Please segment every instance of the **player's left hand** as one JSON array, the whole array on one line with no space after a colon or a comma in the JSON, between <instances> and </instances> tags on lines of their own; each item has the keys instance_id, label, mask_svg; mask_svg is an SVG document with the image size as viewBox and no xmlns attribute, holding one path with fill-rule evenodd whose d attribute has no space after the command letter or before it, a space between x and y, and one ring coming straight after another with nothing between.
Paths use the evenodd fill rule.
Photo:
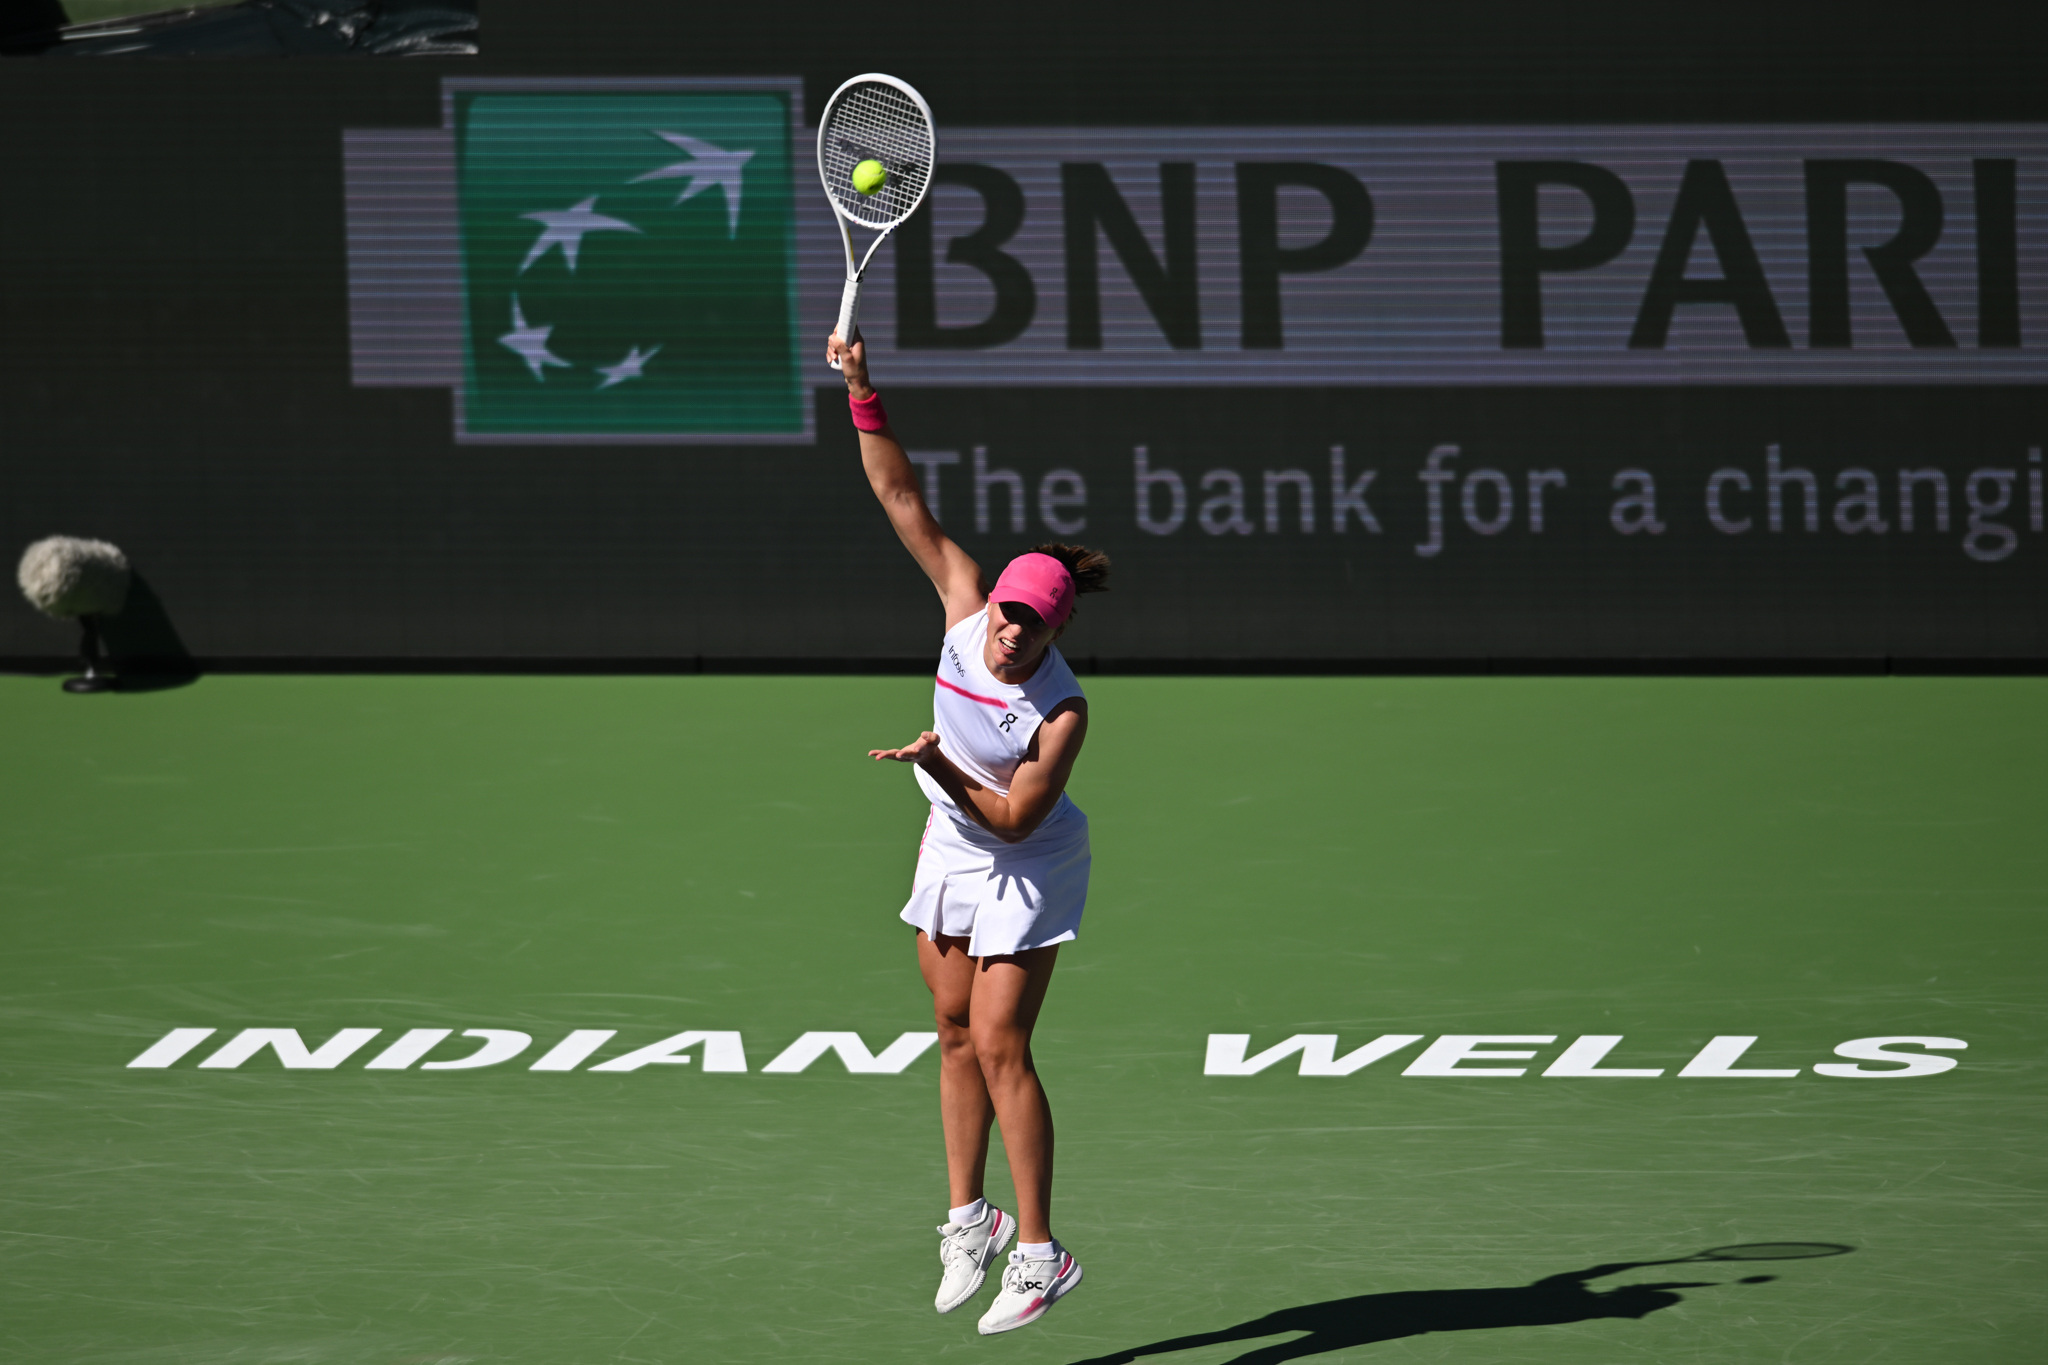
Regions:
<instances>
[{"instance_id":1,"label":"player's left hand","mask_svg":"<svg viewBox=\"0 0 2048 1365\"><path fill-rule=\"evenodd\" d=\"M937 753L941 744L940 736L933 732L923 732L918 739L909 745L898 749L880 749L868 751L871 759L915 763Z\"/></svg>"}]
</instances>

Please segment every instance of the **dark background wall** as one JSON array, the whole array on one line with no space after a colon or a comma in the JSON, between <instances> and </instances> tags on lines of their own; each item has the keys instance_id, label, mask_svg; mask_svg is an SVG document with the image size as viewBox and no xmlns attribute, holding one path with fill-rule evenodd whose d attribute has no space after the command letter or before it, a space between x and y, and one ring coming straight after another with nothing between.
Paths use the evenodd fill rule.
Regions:
<instances>
[{"instance_id":1,"label":"dark background wall","mask_svg":"<svg viewBox=\"0 0 2048 1365\"><path fill-rule=\"evenodd\" d=\"M53 532L106 537L130 552L193 653L215 661L893 661L930 652L938 613L868 497L837 396L820 387L816 445L750 447L462 446L452 442L448 392L351 387L341 130L438 125L442 75L802 75L811 118L847 73L878 68L905 76L959 126L2048 122L2048 20L2022 6L1602 5L892 6L885 17L841 6L650 3L486 4L477 60L0 61L0 551ZM917 445L965 449L1001 434L1001 462L1032 482L1057 464L1088 476L1090 539L1118 557L1118 591L1090 602L1067 642L1073 655L1113 663L1637 658L2005 660L2048 657L2048 544L2017 511L2018 550L1995 565L1959 553L1963 478L1980 464L2019 468L2048 435L2040 387L1921 386L1827 388L889 389L890 406ZM1135 533L1131 451L1192 476L1211 465L1310 468L1333 443L1384 471L1373 500L1387 534L1161 539ZM1704 524L1696 491L1712 468L1740 464L1761 481L1761 451L1775 441L1826 481L1845 466L1939 465L1957 482L1955 534L1847 538L1832 532L1733 542ZM1419 453L1456 442L1465 467L1560 468L1586 497L1560 501L1544 536L1452 537L1434 558L1414 554L1425 515ZM1688 494L1662 536L1618 536L1609 524L1612 473L1641 465ZM61 654L72 637L16 600L0 610L0 660ZM974 529L960 501L947 526L991 565L1047 532Z\"/></svg>"}]
</instances>

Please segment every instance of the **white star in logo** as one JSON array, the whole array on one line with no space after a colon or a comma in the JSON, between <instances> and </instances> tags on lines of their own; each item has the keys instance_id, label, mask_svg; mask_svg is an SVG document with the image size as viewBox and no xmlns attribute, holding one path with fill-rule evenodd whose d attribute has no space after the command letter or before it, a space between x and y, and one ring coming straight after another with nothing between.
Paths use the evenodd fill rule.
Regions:
<instances>
[{"instance_id":1,"label":"white star in logo","mask_svg":"<svg viewBox=\"0 0 2048 1365\"><path fill-rule=\"evenodd\" d=\"M600 391L631 379L642 378L645 363L650 360L663 348L658 343L652 350L642 353L636 345L630 348L628 355L614 366L595 366L598 373L607 377L597 386Z\"/></svg>"},{"instance_id":2,"label":"white star in logo","mask_svg":"<svg viewBox=\"0 0 2048 1365\"><path fill-rule=\"evenodd\" d=\"M542 211L524 214L519 217L543 223L545 229L533 245L518 270L522 274L551 248L560 245L570 273L575 271L582 236L591 231L620 230L638 233L642 230L623 220L593 212L597 196L592 196L563 211Z\"/></svg>"},{"instance_id":3,"label":"white star in logo","mask_svg":"<svg viewBox=\"0 0 2048 1365\"><path fill-rule=\"evenodd\" d=\"M516 294L512 298L512 324L514 330L498 338L500 344L515 352L527 364L535 379L544 382L544 366L571 368L570 363L551 353L547 342L553 329L553 324L536 328L529 326L523 316Z\"/></svg>"},{"instance_id":4,"label":"white star in logo","mask_svg":"<svg viewBox=\"0 0 2048 1365\"><path fill-rule=\"evenodd\" d=\"M650 130L657 136L690 154L692 160L673 163L636 177L628 183L688 177L688 182L674 204L678 205L715 186L723 191L729 218L729 238L735 236L741 209L743 168L753 155L753 150L727 151L707 142L677 133Z\"/></svg>"}]
</instances>

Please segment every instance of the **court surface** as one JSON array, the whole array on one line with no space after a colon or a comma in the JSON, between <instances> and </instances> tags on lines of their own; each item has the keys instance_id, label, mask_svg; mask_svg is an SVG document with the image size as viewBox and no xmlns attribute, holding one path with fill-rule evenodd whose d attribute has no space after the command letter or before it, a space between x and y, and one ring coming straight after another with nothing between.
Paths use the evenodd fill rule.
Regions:
<instances>
[{"instance_id":1,"label":"court surface","mask_svg":"<svg viewBox=\"0 0 2048 1365\"><path fill-rule=\"evenodd\" d=\"M863 1055L931 1025L900 908L924 814L908 771L864 759L927 723L930 685L913 678L213 678L163 693L69 698L49 679L0 678L0 904L5 908L0 1350L18 1360L259 1365L662 1362L1109 1361L1193 1335L1164 1362L2015 1362L2041 1359L2044 1323L2044 981L2048 981L2048 679L1088 679L1094 728L1071 790L1093 821L1096 874L1083 937L1063 952L1037 1049L1061 1128L1055 1225L1088 1277L1041 1325L998 1339L974 1333L990 1290L949 1318L931 1312L944 1196L932 1052L897 1073L852 1074L833 1051L791 1075L763 1069L807 1031L858 1033ZM1204 1075L1210 1034L1247 1034L1253 1055L1296 1034L1335 1035L1338 1058L1386 1033L1422 1039L1347 1076L1301 1075L1299 1053L1249 1076ZM532 1046L495 1067L375 1070L363 1065L413 1028L525 1032ZM1946 1074L1854 1079L1814 1073L1845 1040L1902 1034L1967 1041ZM232 1069L197 1065L244 1028L295 1028L312 1049L347 1027L382 1031L334 1069L285 1069L269 1050ZM1444 1035L1538 1035L1524 1076L1402 1074ZM745 1073L691 1063L588 1069L688 1029L741 1034ZM1823 1260L1591 1269L1767 1240L1853 1247ZM1623 1036L1602 1064L1662 1077L1541 1076L1583 1035ZM1734 1066L1795 1076L1676 1076L1716 1036L1758 1038ZM574 1072L529 1069L574 1029L616 1033ZM170 1067L126 1065L174 1027L218 1030ZM455 1036L424 1059L457 1060L480 1044Z\"/></svg>"}]
</instances>

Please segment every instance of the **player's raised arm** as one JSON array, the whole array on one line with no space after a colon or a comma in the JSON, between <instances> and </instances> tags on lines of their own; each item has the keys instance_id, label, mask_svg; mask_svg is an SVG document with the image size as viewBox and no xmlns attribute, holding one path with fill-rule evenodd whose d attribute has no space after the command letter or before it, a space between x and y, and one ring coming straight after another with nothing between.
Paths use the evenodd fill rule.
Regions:
<instances>
[{"instance_id":1,"label":"player's raised arm","mask_svg":"<svg viewBox=\"0 0 2048 1365\"><path fill-rule=\"evenodd\" d=\"M934 584L945 606L947 629L983 608L988 590L977 563L943 532L925 503L917 473L888 423L867 372L864 341L857 339L848 347L835 335L828 339L828 358L841 364L859 430L863 464L872 488L903 544Z\"/></svg>"}]
</instances>

